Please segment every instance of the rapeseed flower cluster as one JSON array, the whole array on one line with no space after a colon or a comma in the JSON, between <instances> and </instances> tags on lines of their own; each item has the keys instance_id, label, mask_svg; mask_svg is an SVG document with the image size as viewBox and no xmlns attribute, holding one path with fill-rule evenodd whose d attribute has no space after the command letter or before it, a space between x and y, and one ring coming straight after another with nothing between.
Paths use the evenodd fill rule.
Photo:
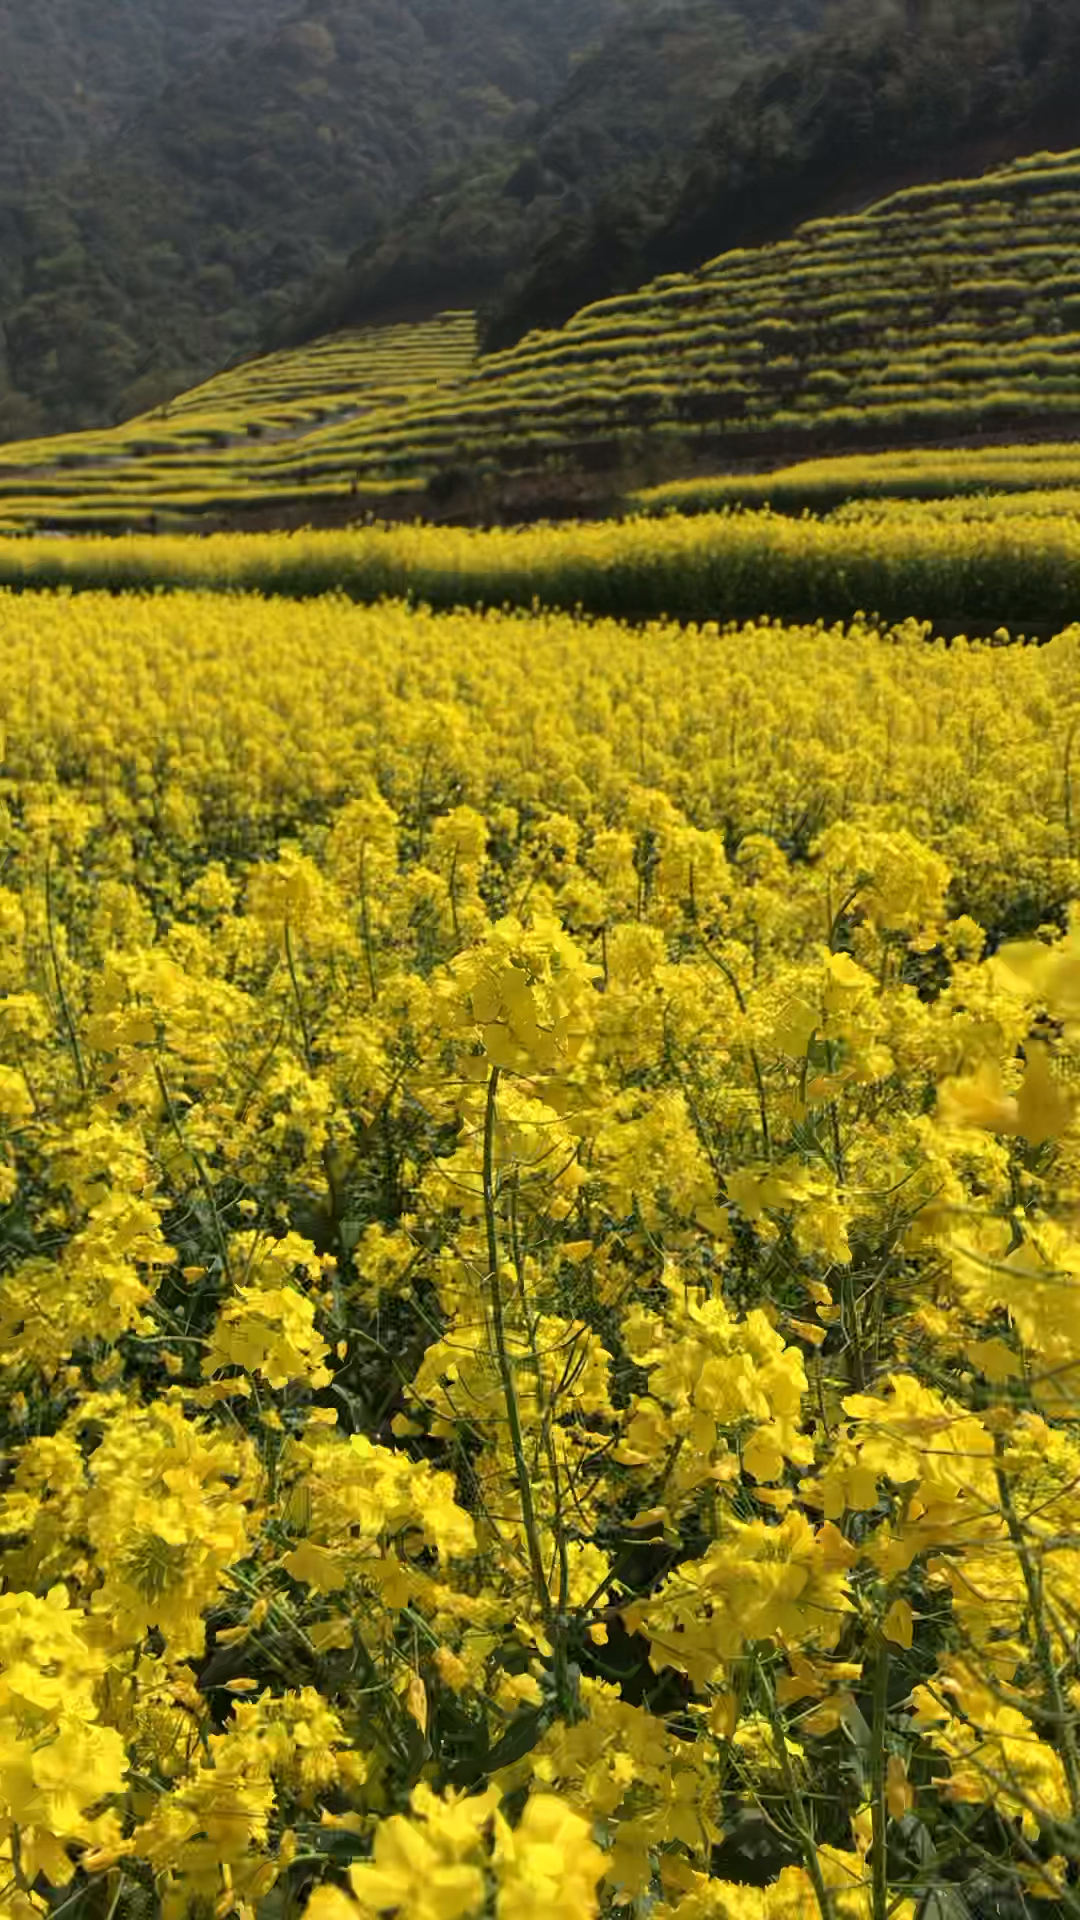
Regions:
<instances>
[{"instance_id":1,"label":"rapeseed flower cluster","mask_svg":"<svg viewBox=\"0 0 1080 1920\"><path fill-rule=\"evenodd\" d=\"M25 1920L59 1903L247 1920L300 1901L316 1920L628 1920L911 1920L947 1871L1080 1911L1080 1557L1080 869L1071 752L1077 725L1077 630L1042 649L928 645L921 629L750 627L740 634L318 601L27 595L5 601L0 786L0 1915Z\"/></svg>"}]
</instances>

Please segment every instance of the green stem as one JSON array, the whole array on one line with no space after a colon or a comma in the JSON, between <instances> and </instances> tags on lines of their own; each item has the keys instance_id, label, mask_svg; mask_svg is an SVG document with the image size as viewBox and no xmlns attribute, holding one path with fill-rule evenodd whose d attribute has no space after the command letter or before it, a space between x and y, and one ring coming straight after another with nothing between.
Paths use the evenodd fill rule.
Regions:
<instances>
[{"instance_id":1,"label":"green stem","mask_svg":"<svg viewBox=\"0 0 1080 1920\"><path fill-rule=\"evenodd\" d=\"M359 878L361 902L361 923L365 956L372 1002L377 1001L378 991L374 963L366 878L366 844L361 846L360 857Z\"/></svg>"},{"instance_id":2,"label":"green stem","mask_svg":"<svg viewBox=\"0 0 1080 1920\"><path fill-rule=\"evenodd\" d=\"M532 1578L545 1629L549 1634L554 1623L550 1592L544 1571L530 1478L525 1456L523 1436L512 1361L507 1346L500 1280L493 1165L497 1092L500 1068L492 1066L488 1085L483 1146L483 1192L487 1240L490 1296L495 1344L508 1420L524 1529L527 1541Z\"/></svg>"},{"instance_id":3,"label":"green stem","mask_svg":"<svg viewBox=\"0 0 1080 1920\"><path fill-rule=\"evenodd\" d=\"M864 1392L867 1385L862 1340L862 1333L854 1280L849 1270L845 1270L841 1284L842 1317L847 1337L847 1350L852 1388L857 1392Z\"/></svg>"},{"instance_id":4,"label":"green stem","mask_svg":"<svg viewBox=\"0 0 1080 1920\"><path fill-rule=\"evenodd\" d=\"M245 1119L251 1102L255 1095L279 1045L285 1028L286 1016L283 1015L277 1033L271 1046L249 1080L249 1084L240 1101L235 1113L235 1120L239 1126Z\"/></svg>"},{"instance_id":5,"label":"green stem","mask_svg":"<svg viewBox=\"0 0 1080 1920\"><path fill-rule=\"evenodd\" d=\"M1072 773L1072 754L1080 720L1074 720L1069 730L1066 740L1064 760L1063 801L1068 853L1072 854L1073 844Z\"/></svg>"},{"instance_id":6,"label":"green stem","mask_svg":"<svg viewBox=\"0 0 1080 1920\"><path fill-rule=\"evenodd\" d=\"M448 887L455 940L460 947L461 941L461 936L457 903L456 870L457 866L457 849L455 848L452 854L448 883Z\"/></svg>"},{"instance_id":7,"label":"green stem","mask_svg":"<svg viewBox=\"0 0 1080 1920\"><path fill-rule=\"evenodd\" d=\"M293 956L289 923L287 918L284 924L284 945L287 964L297 1008L305 1065L309 1075L313 1070L313 1045Z\"/></svg>"},{"instance_id":8,"label":"green stem","mask_svg":"<svg viewBox=\"0 0 1080 1920\"><path fill-rule=\"evenodd\" d=\"M887 1799L887 1764L885 1747L890 1659L889 1645L883 1638L879 1645L874 1678L871 1762L872 1868L872 1920L888 1920Z\"/></svg>"},{"instance_id":9,"label":"green stem","mask_svg":"<svg viewBox=\"0 0 1080 1920\"><path fill-rule=\"evenodd\" d=\"M561 1716L572 1724L580 1718L578 1695L569 1660L567 1637L570 1574L566 1528L564 1523L563 1490L554 1440L554 1394L550 1412L546 1402L540 1355L536 1339L536 1324L530 1314L518 1217L519 1174L515 1168L511 1189L510 1209L512 1252L525 1325L535 1372L538 1414L552 1486L554 1526L559 1569L559 1597L551 1633L553 1669L556 1698ZM545 1576L545 1587L550 1590Z\"/></svg>"},{"instance_id":10,"label":"green stem","mask_svg":"<svg viewBox=\"0 0 1080 1920\"><path fill-rule=\"evenodd\" d=\"M211 1216L223 1272L229 1285L234 1285L227 1245L214 1193L201 1156L196 1148L187 1142L171 1099L160 1063L154 1060L154 1072L169 1122L182 1152L191 1158Z\"/></svg>"},{"instance_id":11,"label":"green stem","mask_svg":"<svg viewBox=\"0 0 1080 1920\"><path fill-rule=\"evenodd\" d=\"M16 1885L22 1894L29 1895L32 1890L22 1866L21 1851L21 1834L18 1825L12 1824L10 1831L10 1840L13 1872Z\"/></svg>"},{"instance_id":12,"label":"green stem","mask_svg":"<svg viewBox=\"0 0 1080 1920\"><path fill-rule=\"evenodd\" d=\"M118 1876L117 1883L106 1916L106 1920L113 1920L117 1910L126 1882L126 1877L122 1871Z\"/></svg>"},{"instance_id":13,"label":"green stem","mask_svg":"<svg viewBox=\"0 0 1080 1920\"><path fill-rule=\"evenodd\" d=\"M805 1868L814 1890L821 1920L837 1920L831 1893L824 1881L815 1838L803 1795L796 1776L787 1747L785 1730L770 1679L759 1664L765 1691L767 1713L788 1799L792 1823L801 1848Z\"/></svg>"},{"instance_id":14,"label":"green stem","mask_svg":"<svg viewBox=\"0 0 1080 1920\"><path fill-rule=\"evenodd\" d=\"M757 1052L752 1043L748 1043L748 1050L757 1091L764 1157L768 1160L771 1156L771 1141L764 1079ZM721 973L731 988L743 1019L747 1017L746 1001L734 972L701 940L701 947L706 957Z\"/></svg>"},{"instance_id":15,"label":"green stem","mask_svg":"<svg viewBox=\"0 0 1080 1920\"><path fill-rule=\"evenodd\" d=\"M998 1459L995 1469L1001 1509L1020 1563L1029 1605L1037 1659L1044 1685L1046 1706L1055 1715L1060 1755L1068 1787L1073 1823L1080 1823L1080 1755L1077 1744L1077 1716L1067 1709L1048 1629L1042 1587L1042 1572L1032 1553L1030 1544L1016 1510L1006 1472L1000 1458L1004 1438L997 1434Z\"/></svg>"},{"instance_id":16,"label":"green stem","mask_svg":"<svg viewBox=\"0 0 1080 1920\"><path fill-rule=\"evenodd\" d=\"M47 934L55 984L63 1018L74 1060L80 1090L85 1094L88 1085L78 1037L63 982L56 943L52 899L51 866L51 854L47 854L45 866L45 889Z\"/></svg>"},{"instance_id":17,"label":"green stem","mask_svg":"<svg viewBox=\"0 0 1080 1920\"><path fill-rule=\"evenodd\" d=\"M830 902L829 953L836 952L836 941L842 921L849 907L853 905L863 887L867 884L870 878L869 874L863 874L845 896L835 914L831 914L831 897Z\"/></svg>"}]
</instances>

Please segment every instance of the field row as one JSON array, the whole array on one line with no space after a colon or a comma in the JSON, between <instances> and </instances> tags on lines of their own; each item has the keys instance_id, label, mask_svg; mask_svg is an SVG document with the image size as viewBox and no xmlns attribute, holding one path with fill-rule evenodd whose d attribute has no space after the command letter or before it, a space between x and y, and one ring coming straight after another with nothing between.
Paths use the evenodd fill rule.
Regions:
<instances>
[{"instance_id":1,"label":"field row","mask_svg":"<svg viewBox=\"0 0 1080 1920\"><path fill-rule=\"evenodd\" d=\"M546 606L633 619L662 616L698 622L780 615L830 621L868 613L959 625L975 635L1007 629L1045 632L1070 621L1080 603L1080 490L1063 488L936 501L866 500L822 517L789 517L766 509L635 516L625 520L480 530L409 525L273 535L24 537L0 543L0 587L128 590L194 587L304 599L336 591L367 602L394 595L442 608L480 605Z\"/></svg>"},{"instance_id":2,"label":"field row","mask_svg":"<svg viewBox=\"0 0 1080 1920\"><path fill-rule=\"evenodd\" d=\"M976 495L997 496L990 512L1007 513L1003 495L1039 495L1038 511L1052 511L1051 493L1066 511L1080 482L1080 454L1074 441L924 448L869 454L852 454L804 460L758 472L707 473L636 490L627 497L628 506L656 514L672 509L684 513L710 512L730 506L769 507L780 511L825 513L861 500L934 500Z\"/></svg>"}]
</instances>

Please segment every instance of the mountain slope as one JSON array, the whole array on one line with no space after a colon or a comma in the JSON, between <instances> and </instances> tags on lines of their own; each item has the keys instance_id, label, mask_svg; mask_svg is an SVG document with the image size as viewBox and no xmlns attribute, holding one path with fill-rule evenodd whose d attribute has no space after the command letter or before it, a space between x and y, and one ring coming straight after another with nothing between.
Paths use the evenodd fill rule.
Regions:
<instances>
[{"instance_id":1,"label":"mountain slope","mask_svg":"<svg viewBox=\"0 0 1080 1920\"><path fill-rule=\"evenodd\" d=\"M821 25L824 0L651 0L637 6L580 63L556 97L482 157L432 181L386 232L355 251L347 267L277 335L281 344L300 342L333 328L372 323L389 315L497 295L503 277L523 267L566 220L585 220L592 209L662 184L670 196L683 177L685 155L721 105L764 60L798 44Z\"/></svg>"},{"instance_id":2,"label":"mountain slope","mask_svg":"<svg viewBox=\"0 0 1080 1920\"><path fill-rule=\"evenodd\" d=\"M314 0L305 11L220 49L102 145L86 164L59 176L0 223L0 306L7 360L0 368L0 433L93 422L138 410L256 345L309 286L366 234L375 234L432 173L503 134L522 108L529 114L563 84L571 56L622 15L624 0L477 0L449 9L443 0Z\"/></svg>"}]
</instances>

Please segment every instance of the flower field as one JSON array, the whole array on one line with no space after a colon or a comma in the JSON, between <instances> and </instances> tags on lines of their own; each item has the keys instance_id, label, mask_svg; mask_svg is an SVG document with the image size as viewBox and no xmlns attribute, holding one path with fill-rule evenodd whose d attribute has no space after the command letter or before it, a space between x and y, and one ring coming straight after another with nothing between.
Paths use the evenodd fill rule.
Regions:
<instances>
[{"instance_id":1,"label":"flower field","mask_svg":"<svg viewBox=\"0 0 1080 1920\"><path fill-rule=\"evenodd\" d=\"M96 1920L591 1920L899 1920L1080 1911L1080 626L1041 646L934 642L921 624L625 625L548 608L437 611L400 600L242 593L243 544L159 542L163 593L106 572L142 563L139 542L64 544L80 592L36 590L37 542L8 542L2 558L31 572L0 605L0 1914ZM320 547L264 542L268 587ZM672 542L703 522L648 522Z\"/></svg>"},{"instance_id":2,"label":"flower field","mask_svg":"<svg viewBox=\"0 0 1080 1920\"><path fill-rule=\"evenodd\" d=\"M1080 605L1080 488L924 500L865 500L823 515L786 515L771 509L654 515L514 528L477 529L413 524L274 534L30 537L0 541L0 588L128 591L198 588L304 598L339 591L360 602L403 596L439 609L537 605L633 620L663 616L701 623L760 617L763 610L805 621L865 618L867 609L894 622L913 619L945 622L968 635L1047 634L1070 621Z\"/></svg>"}]
</instances>

